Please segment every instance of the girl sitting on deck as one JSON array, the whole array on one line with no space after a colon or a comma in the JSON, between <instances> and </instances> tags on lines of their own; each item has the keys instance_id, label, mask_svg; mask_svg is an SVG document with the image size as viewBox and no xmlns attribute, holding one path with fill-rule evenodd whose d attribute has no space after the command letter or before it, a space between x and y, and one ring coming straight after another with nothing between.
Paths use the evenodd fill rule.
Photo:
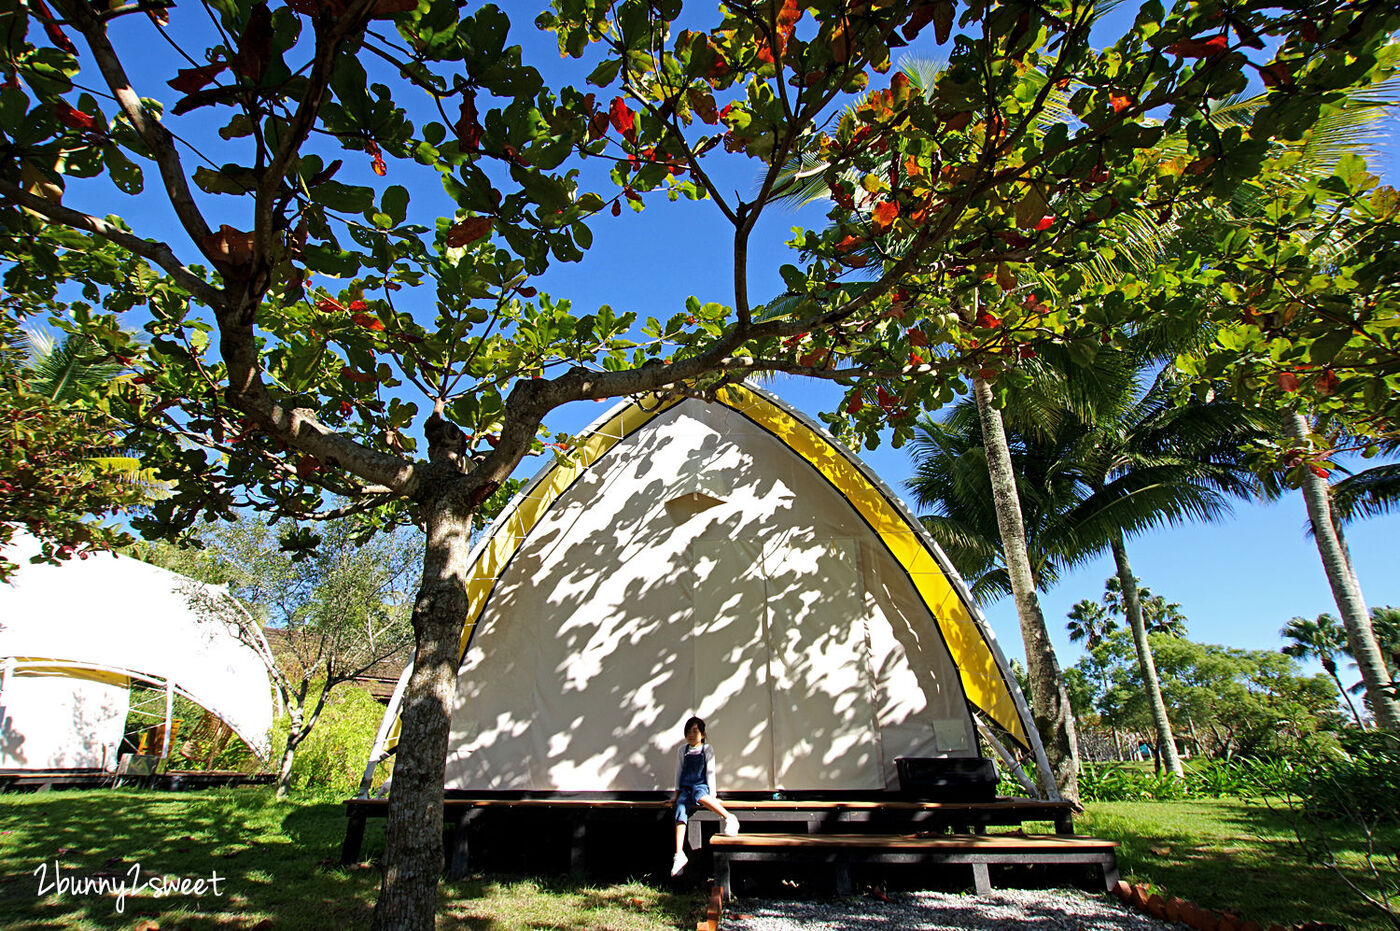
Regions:
<instances>
[{"instance_id":1,"label":"girl sitting on deck","mask_svg":"<svg viewBox=\"0 0 1400 931\"><path fill-rule=\"evenodd\" d=\"M739 832L739 820L721 805L714 793L715 781L715 756L713 748L706 741L705 722L698 717L693 716L686 721L684 729L685 742L678 748L676 768L676 789L670 802L675 806L675 851L671 873L673 877L681 873L689 860L683 851L688 818L700 806L704 806L724 819L721 833L731 835Z\"/></svg>"}]
</instances>

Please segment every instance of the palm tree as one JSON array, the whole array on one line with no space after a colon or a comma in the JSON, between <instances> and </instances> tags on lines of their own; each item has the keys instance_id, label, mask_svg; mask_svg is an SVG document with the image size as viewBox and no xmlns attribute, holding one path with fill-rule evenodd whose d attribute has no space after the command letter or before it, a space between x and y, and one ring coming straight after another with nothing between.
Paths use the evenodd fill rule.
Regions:
<instances>
[{"instance_id":1,"label":"palm tree","mask_svg":"<svg viewBox=\"0 0 1400 931\"><path fill-rule=\"evenodd\" d=\"M1101 689L1106 696L1110 689L1106 664L1096 658L1096 650L1117 628L1117 623L1102 603L1084 599L1074 604L1067 614L1068 622L1067 627L1071 643L1083 642L1090 655L1090 659L1098 669ZM1120 761L1123 757L1122 745L1116 724L1108 723L1116 757Z\"/></svg>"},{"instance_id":2,"label":"palm tree","mask_svg":"<svg viewBox=\"0 0 1400 931\"><path fill-rule=\"evenodd\" d=\"M1281 635L1292 641L1281 652L1299 659L1316 658L1336 685L1358 725L1364 727L1362 720L1347 690L1339 678L1337 656L1346 652L1346 632L1336 618L1330 613L1322 613L1314 620L1294 616L1281 631Z\"/></svg>"},{"instance_id":3,"label":"palm tree","mask_svg":"<svg viewBox=\"0 0 1400 931\"><path fill-rule=\"evenodd\" d=\"M17 376L24 390L58 405L66 405L105 391L114 383L128 381L135 373L130 366L100 349L90 336L68 334L58 341L43 331L25 328L15 341L15 348L21 355ZM136 487L147 502L169 497L170 489L149 469L142 469L138 458L105 443L94 442L92 448L83 451L83 461L95 469L111 474Z\"/></svg>"},{"instance_id":4,"label":"palm tree","mask_svg":"<svg viewBox=\"0 0 1400 931\"><path fill-rule=\"evenodd\" d=\"M1032 388L1009 394L1005 407L1009 451L1027 517L1028 562L1037 586L1052 582L1060 570L1110 549L1117 567L1118 604L1130 625L1166 768L1177 775L1182 773L1147 636L1146 616L1127 555L1126 538L1147 529L1192 519L1213 519L1229 512L1229 499L1255 490L1239 449L1259 431L1239 406L1220 400L1176 406L1171 379L1160 374L1146 390L1141 387L1152 367L1152 361L1126 353L1105 358L1097 370L1043 365ZM917 502L938 512L924 522L956 562L958 554L981 555L980 563L958 564L984 596L1003 589L1002 568L989 563L993 533L985 504L976 504L982 489L970 482L975 441L968 430L970 401L957 405L943 423L921 422L914 441L916 472L909 484ZM1171 614L1164 601L1161 614Z\"/></svg>"}]
</instances>

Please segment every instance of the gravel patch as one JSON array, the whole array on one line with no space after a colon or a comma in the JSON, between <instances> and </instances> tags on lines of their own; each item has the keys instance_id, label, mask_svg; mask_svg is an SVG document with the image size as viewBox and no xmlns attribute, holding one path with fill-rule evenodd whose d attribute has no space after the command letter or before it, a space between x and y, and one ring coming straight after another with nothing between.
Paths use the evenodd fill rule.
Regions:
<instances>
[{"instance_id":1,"label":"gravel patch","mask_svg":"<svg viewBox=\"0 0 1400 931\"><path fill-rule=\"evenodd\" d=\"M1016 929L1020 931L1156 931L1185 927L1146 916L1107 896L1093 896L1077 890L997 890L981 897L939 892L893 893L888 903L871 897L819 900L740 899L727 906L721 925L724 931L898 931L980 931L984 929Z\"/></svg>"}]
</instances>

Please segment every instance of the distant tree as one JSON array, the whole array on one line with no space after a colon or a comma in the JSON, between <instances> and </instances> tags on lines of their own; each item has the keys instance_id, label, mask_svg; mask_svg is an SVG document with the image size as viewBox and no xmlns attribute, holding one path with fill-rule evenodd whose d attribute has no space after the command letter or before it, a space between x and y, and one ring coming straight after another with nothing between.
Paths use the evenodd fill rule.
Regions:
<instances>
[{"instance_id":1,"label":"distant tree","mask_svg":"<svg viewBox=\"0 0 1400 931\"><path fill-rule=\"evenodd\" d=\"M1271 753L1294 753L1320 732L1336 727L1339 719L1333 686L1325 675L1301 676L1296 659L1275 651L1239 649L1157 634L1152 635L1152 647L1161 678L1162 694L1173 720L1184 721L1201 752L1225 757ZM1108 655L1114 689L1103 703L1126 723L1146 728L1153 720L1143 692L1134 647L1123 631L1111 637Z\"/></svg>"},{"instance_id":2,"label":"distant tree","mask_svg":"<svg viewBox=\"0 0 1400 931\"><path fill-rule=\"evenodd\" d=\"M357 539L348 521L330 526L310 555L290 552L281 545L287 534L254 518L237 522L211 524L200 530L200 550L148 545L137 548L140 556L201 581L222 585L249 610L245 613L232 607L226 598L208 596L206 588L191 588L189 595L198 610L218 614L237 626L243 639L261 655L290 716L289 733L278 765L277 796L288 794L296 750L314 730L333 691L389 657L407 659L412 643L411 613L416 570L421 564L421 543L408 539L404 533L378 535L366 541ZM282 632L279 656L271 655L263 636L264 627Z\"/></svg>"}]
</instances>

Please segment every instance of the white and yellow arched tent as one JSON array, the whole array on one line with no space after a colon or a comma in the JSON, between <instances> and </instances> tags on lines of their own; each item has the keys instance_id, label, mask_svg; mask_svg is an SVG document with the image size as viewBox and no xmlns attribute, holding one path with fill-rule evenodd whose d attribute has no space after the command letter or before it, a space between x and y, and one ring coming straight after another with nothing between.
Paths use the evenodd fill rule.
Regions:
<instances>
[{"instance_id":1,"label":"white and yellow arched tent","mask_svg":"<svg viewBox=\"0 0 1400 931\"><path fill-rule=\"evenodd\" d=\"M993 636L947 559L906 508L858 459L817 425L773 396L752 387L727 387L716 399L640 399L621 402L583 433L569 458L544 468L507 507L475 549L446 774L449 791L624 792L669 789L682 725L691 713L704 717L718 754L720 791L865 792L895 789L897 757L978 757L978 731L1006 759L1003 739L1032 752L1047 795L1056 795L1027 707ZM387 713L365 778L398 739L397 713L407 669Z\"/></svg>"},{"instance_id":2,"label":"white and yellow arched tent","mask_svg":"<svg viewBox=\"0 0 1400 931\"><path fill-rule=\"evenodd\" d=\"M114 768L129 709L129 686L139 682L165 692L164 717L168 720L174 695L184 695L221 719L259 756L266 758L275 702L266 665L226 621L197 611L190 599L198 591L225 598L224 592L130 557L103 552L53 565L29 563L40 547L33 537L20 532L4 555L19 566L8 583L0 583L0 769L41 769Z\"/></svg>"}]
</instances>

